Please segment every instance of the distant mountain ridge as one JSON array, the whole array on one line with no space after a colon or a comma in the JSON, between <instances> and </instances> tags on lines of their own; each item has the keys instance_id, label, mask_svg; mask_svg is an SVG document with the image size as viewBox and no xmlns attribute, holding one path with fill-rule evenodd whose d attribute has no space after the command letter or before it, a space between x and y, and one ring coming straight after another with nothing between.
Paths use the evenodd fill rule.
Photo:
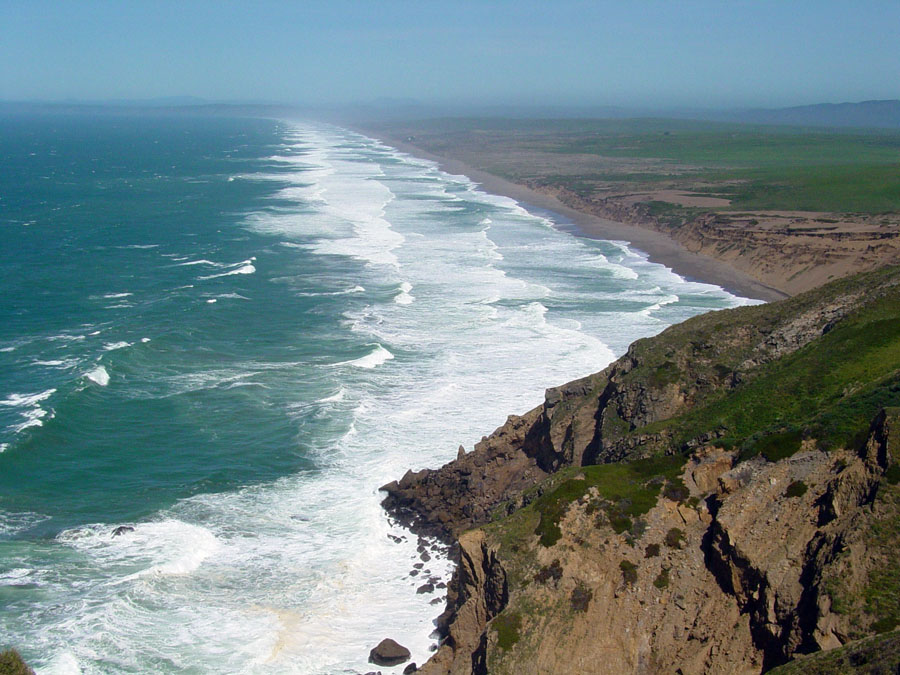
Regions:
<instances>
[{"instance_id":1,"label":"distant mountain ridge","mask_svg":"<svg viewBox=\"0 0 900 675\"><path fill-rule=\"evenodd\" d=\"M431 104L410 99L385 99L341 105L321 105L293 104L259 101L212 101L190 96L177 96L149 99L37 101L0 101L0 110L24 112L31 111L138 110L250 114L289 114L318 115L340 122L347 122L480 117L495 119L604 119L655 118L703 120L722 122L811 127L900 129L900 99L836 103L823 103L782 108L710 109L628 107L578 104L569 105L535 104L526 106L507 104L465 105Z\"/></svg>"},{"instance_id":2,"label":"distant mountain ridge","mask_svg":"<svg viewBox=\"0 0 900 675\"><path fill-rule=\"evenodd\" d=\"M892 128L900 128L900 100L870 100L856 103L826 103L775 109L753 109L729 113L719 119L750 123L807 126Z\"/></svg>"}]
</instances>

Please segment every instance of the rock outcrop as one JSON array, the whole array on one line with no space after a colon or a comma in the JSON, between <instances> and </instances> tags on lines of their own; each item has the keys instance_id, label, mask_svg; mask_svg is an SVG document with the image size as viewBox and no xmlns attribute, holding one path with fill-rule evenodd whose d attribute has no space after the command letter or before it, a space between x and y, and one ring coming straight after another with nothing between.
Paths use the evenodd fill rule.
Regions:
<instances>
[{"instance_id":1,"label":"rock outcrop","mask_svg":"<svg viewBox=\"0 0 900 675\"><path fill-rule=\"evenodd\" d=\"M411 654L409 650L390 638L386 638L370 651L369 662L377 665L390 667L401 664L409 660Z\"/></svg>"}]
</instances>

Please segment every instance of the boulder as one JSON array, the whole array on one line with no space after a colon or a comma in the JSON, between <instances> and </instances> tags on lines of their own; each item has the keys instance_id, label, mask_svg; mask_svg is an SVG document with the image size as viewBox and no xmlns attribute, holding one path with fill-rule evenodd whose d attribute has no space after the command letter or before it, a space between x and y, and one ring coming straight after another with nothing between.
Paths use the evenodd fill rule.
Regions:
<instances>
[{"instance_id":1,"label":"boulder","mask_svg":"<svg viewBox=\"0 0 900 675\"><path fill-rule=\"evenodd\" d=\"M131 526L118 526L112 531L112 536L120 536L130 532L133 532L135 528Z\"/></svg>"},{"instance_id":2,"label":"boulder","mask_svg":"<svg viewBox=\"0 0 900 675\"><path fill-rule=\"evenodd\" d=\"M394 666L403 663L409 659L411 655L410 651L390 638L383 640L374 648L370 651L369 662L373 663L380 666Z\"/></svg>"}]
</instances>

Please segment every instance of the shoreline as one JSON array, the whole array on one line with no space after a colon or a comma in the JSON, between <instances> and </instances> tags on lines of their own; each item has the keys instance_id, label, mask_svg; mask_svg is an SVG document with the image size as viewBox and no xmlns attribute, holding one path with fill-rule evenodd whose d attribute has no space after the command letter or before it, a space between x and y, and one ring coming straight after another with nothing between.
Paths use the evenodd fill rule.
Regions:
<instances>
[{"instance_id":1,"label":"shoreline","mask_svg":"<svg viewBox=\"0 0 900 675\"><path fill-rule=\"evenodd\" d=\"M666 266L685 279L716 285L735 295L769 302L791 297L785 293L760 282L725 262L700 254L690 252L666 234L645 228L612 221L570 207L553 197L468 165L461 161L436 155L413 144L383 133L360 126L348 125L351 129L380 141L407 154L434 162L446 173L466 176L486 192L514 199L529 211L547 211L556 229L573 235L587 238L627 242L630 247L645 253L650 261Z\"/></svg>"}]
</instances>

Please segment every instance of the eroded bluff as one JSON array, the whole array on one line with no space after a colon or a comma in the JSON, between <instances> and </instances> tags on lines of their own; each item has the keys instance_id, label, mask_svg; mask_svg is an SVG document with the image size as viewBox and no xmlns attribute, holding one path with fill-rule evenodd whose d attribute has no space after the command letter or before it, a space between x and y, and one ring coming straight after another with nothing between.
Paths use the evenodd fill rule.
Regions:
<instances>
[{"instance_id":1,"label":"eroded bluff","mask_svg":"<svg viewBox=\"0 0 900 675\"><path fill-rule=\"evenodd\" d=\"M632 345L626 355L599 373L548 391L543 405L515 417L442 469L413 472L384 487L388 511L417 530L458 542L460 559L438 627L443 637L437 651L419 673L707 673L760 673L803 654L830 649L894 628L900 618L900 571L895 552L900 540L900 413L900 346L900 271L894 268L844 280L780 303L707 314Z\"/></svg>"},{"instance_id":2,"label":"eroded bluff","mask_svg":"<svg viewBox=\"0 0 900 675\"><path fill-rule=\"evenodd\" d=\"M794 353L823 335L859 306L879 297L896 295L900 275L894 267L891 273L867 274L777 303L715 312L675 325L655 337L634 342L625 355L599 373L547 390L544 403L521 416L511 415L505 424L467 453L461 446L457 459L438 469L411 472L381 488L388 494L382 505L397 518L421 532L450 541L467 529L488 522L501 504L508 513L524 505L528 490L561 468L611 462L681 451L681 446L701 445L728 431L715 426L687 439L677 439L672 428L653 429L653 424L683 414L753 379L769 363Z\"/></svg>"}]
</instances>

